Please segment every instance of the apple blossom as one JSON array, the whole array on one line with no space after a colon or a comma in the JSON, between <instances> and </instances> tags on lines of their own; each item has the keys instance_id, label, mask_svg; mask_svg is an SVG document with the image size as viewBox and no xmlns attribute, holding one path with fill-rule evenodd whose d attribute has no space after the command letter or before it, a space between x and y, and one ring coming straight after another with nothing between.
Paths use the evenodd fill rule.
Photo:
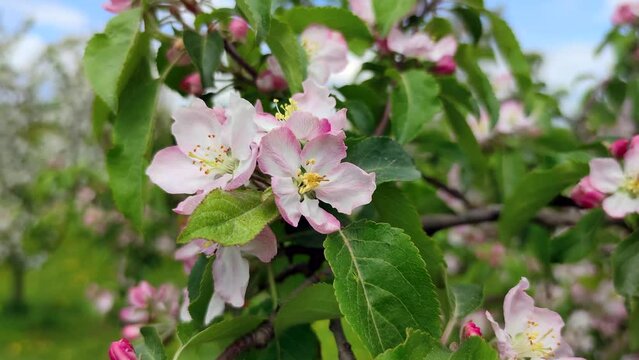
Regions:
<instances>
[{"instance_id":1,"label":"apple blossom","mask_svg":"<svg viewBox=\"0 0 639 360\"><path fill-rule=\"evenodd\" d=\"M203 89L201 79L199 72L195 72L191 74L184 77L180 84L180 89L186 93L193 95L198 96L203 94Z\"/></svg>"},{"instance_id":2,"label":"apple blossom","mask_svg":"<svg viewBox=\"0 0 639 360\"><path fill-rule=\"evenodd\" d=\"M582 178L575 188L571 192L570 196L575 203L581 207L586 208L592 208L600 206L605 197L603 193L594 188L591 182L590 176L585 176L587 177Z\"/></svg>"},{"instance_id":3,"label":"apple blossom","mask_svg":"<svg viewBox=\"0 0 639 360\"><path fill-rule=\"evenodd\" d=\"M166 55L167 60L172 63L178 66L183 66L191 64L191 59L185 49L184 43L182 38L177 38L173 43L171 47L167 50Z\"/></svg>"},{"instance_id":4,"label":"apple blossom","mask_svg":"<svg viewBox=\"0 0 639 360\"><path fill-rule=\"evenodd\" d=\"M267 93L275 91L282 91L288 87L288 83L287 83L280 65L276 58L271 55L266 58L267 69L261 72L256 80L256 85L259 91Z\"/></svg>"},{"instance_id":5,"label":"apple blossom","mask_svg":"<svg viewBox=\"0 0 639 360\"><path fill-rule=\"evenodd\" d=\"M341 213L348 214L355 208L369 203L376 187L374 173L367 173L353 164L340 162L346 157L346 148L342 137L329 134L320 135L307 142L302 148L299 141L291 130L285 127L270 131L262 140L258 162L261 170L272 177L271 183L277 206L285 221L296 227L303 215L316 231L325 234L337 231L340 227L339 220L318 205L320 201L329 204Z\"/></svg>"},{"instance_id":6,"label":"apple blossom","mask_svg":"<svg viewBox=\"0 0 639 360\"><path fill-rule=\"evenodd\" d=\"M320 25L311 25L302 32L301 37L302 45L306 52L308 57L308 65L307 69L308 77L321 84L326 83L330 75L344 70L348 64L348 46L342 34L327 27Z\"/></svg>"},{"instance_id":7,"label":"apple blossom","mask_svg":"<svg viewBox=\"0 0 639 360\"><path fill-rule=\"evenodd\" d=\"M625 1L618 4L613 13L612 18L612 22L616 25L620 25L631 24L636 21L639 16L639 2L633 1Z\"/></svg>"},{"instance_id":8,"label":"apple blossom","mask_svg":"<svg viewBox=\"0 0 639 360\"><path fill-rule=\"evenodd\" d=\"M103 9L104 9L109 12L114 13L119 13L126 10L131 9L133 0L110 0L102 4Z\"/></svg>"},{"instance_id":9,"label":"apple blossom","mask_svg":"<svg viewBox=\"0 0 639 360\"><path fill-rule=\"evenodd\" d=\"M504 312L505 326L503 330L489 312L485 313L495 333L501 359L508 360L521 360L528 359L533 360L556 359L582 359L574 357L571 347L562 339L561 331L564 326L563 320L556 312L543 308L535 307L533 298L524 291L530 287L527 278L522 278L519 283L508 292L504 300Z\"/></svg>"},{"instance_id":10,"label":"apple blossom","mask_svg":"<svg viewBox=\"0 0 639 360\"><path fill-rule=\"evenodd\" d=\"M445 36L437 41L433 40L429 34L422 32L407 33L402 31L398 27L394 27L390 32L387 39L388 48L392 51L409 58L415 58L424 61L428 61L437 63L446 58L453 59L457 48L457 42L453 35Z\"/></svg>"},{"instance_id":11,"label":"apple blossom","mask_svg":"<svg viewBox=\"0 0 639 360\"><path fill-rule=\"evenodd\" d=\"M147 324L159 324L166 328L172 329L175 325L179 310L179 292L176 288L169 284L163 284L157 289L152 286L146 281L142 281L138 286L131 287L128 291L128 306L120 310L120 318L126 325L123 329L123 337L130 339L134 339L140 336L140 328Z\"/></svg>"},{"instance_id":12,"label":"apple blossom","mask_svg":"<svg viewBox=\"0 0 639 360\"><path fill-rule=\"evenodd\" d=\"M509 100L502 103L500 107L499 119L495 128L499 133L506 134L511 134L518 133L532 129L534 126L532 119L526 116L523 105L519 101Z\"/></svg>"},{"instance_id":13,"label":"apple blossom","mask_svg":"<svg viewBox=\"0 0 639 360\"><path fill-rule=\"evenodd\" d=\"M174 210L181 214L189 215L211 190L218 188L230 190L240 187L248 181L255 168L257 152L257 146L254 142L257 133L255 124L256 110L251 104L236 94L232 94L228 108L208 108L202 100L196 98L190 107L175 111L172 129L177 145L168 147L158 152L146 172L153 182L170 194L195 194L186 199Z\"/></svg>"},{"instance_id":14,"label":"apple blossom","mask_svg":"<svg viewBox=\"0 0 639 360\"><path fill-rule=\"evenodd\" d=\"M369 26L373 26L375 22L375 16L373 7L372 0L349 0L349 5L352 12L366 22Z\"/></svg>"},{"instance_id":15,"label":"apple blossom","mask_svg":"<svg viewBox=\"0 0 639 360\"><path fill-rule=\"evenodd\" d=\"M590 161L590 182L594 189L606 195L606 198L602 201L603 208L608 215L614 218L621 218L631 213L639 211L639 147L633 147L624 155L623 162L623 169L619 162L612 158L597 158Z\"/></svg>"},{"instance_id":16,"label":"apple blossom","mask_svg":"<svg viewBox=\"0 0 639 360\"><path fill-rule=\"evenodd\" d=\"M111 343L110 347L108 352L110 360L137 360L137 356L136 356L134 348L126 338L124 338L117 341Z\"/></svg>"},{"instance_id":17,"label":"apple blossom","mask_svg":"<svg viewBox=\"0 0 639 360\"><path fill-rule=\"evenodd\" d=\"M248 23L243 18L235 16L231 20L228 27L229 32L233 41L244 41L248 32L249 28Z\"/></svg>"},{"instance_id":18,"label":"apple blossom","mask_svg":"<svg viewBox=\"0 0 639 360\"><path fill-rule=\"evenodd\" d=\"M467 122L473 133L473 134L479 143L483 143L490 139L492 135L491 131L489 115L482 109L480 112L480 116L478 119L472 114L468 114L467 118Z\"/></svg>"},{"instance_id":19,"label":"apple blossom","mask_svg":"<svg viewBox=\"0 0 639 360\"><path fill-rule=\"evenodd\" d=\"M477 336L481 337L482 336L482 332L480 327L475 324L472 320L470 320L464 324L462 331L462 338L466 339L472 336Z\"/></svg>"},{"instance_id":20,"label":"apple blossom","mask_svg":"<svg viewBox=\"0 0 639 360\"><path fill-rule=\"evenodd\" d=\"M114 304L115 297L113 292L107 289L100 288L97 284L93 283L87 287L85 294L87 298L91 301L94 308L100 315L104 315L108 313L112 308Z\"/></svg>"}]
</instances>

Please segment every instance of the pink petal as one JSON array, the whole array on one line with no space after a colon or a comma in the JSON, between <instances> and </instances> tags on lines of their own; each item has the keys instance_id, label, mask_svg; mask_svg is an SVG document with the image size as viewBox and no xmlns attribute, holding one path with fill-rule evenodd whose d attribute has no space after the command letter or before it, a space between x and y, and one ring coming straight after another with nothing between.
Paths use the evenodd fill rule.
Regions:
<instances>
[{"instance_id":1,"label":"pink petal","mask_svg":"<svg viewBox=\"0 0 639 360\"><path fill-rule=\"evenodd\" d=\"M372 195L376 188L374 173L367 173L355 165L350 163L340 163L334 170L327 174L328 181L321 183L315 191L317 198L324 202L328 203L340 212L346 214L350 214L354 208L370 203L372 199Z\"/></svg>"},{"instance_id":2,"label":"pink petal","mask_svg":"<svg viewBox=\"0 0 639 360\"><path fill-rule=\"evenodd\" d=\"M257 257L263 262L266 263L270 262L277 253L277 241L275 235L270 227L266 226L254 239L247 244L241 247L242 252L245 252Z\"/></svg>"},{"instance_id":3,"label":"pink petal","mask_svg":"<svg viewBox=\"0 0 639 360\"><path fill-rule=\"evenodd\" d=\"M257 134L257 130L255 122L256 111L252 104L246 100L239 97L236 93L231 93L228 112L231 129L230 134L230 138L227 143L230 145L233 157L240 160L248 159L252 154L251 145Z\"/></svg>"},{"instance_id":4,"label":"pink petal","mask_svg":"<svg viewBox=\"0 0 639 360\"><path fill-rule=\"evenodd\" d=\"M188 293L188 292L187 288L183 289L182 303L180 307L179 320L182 322L189 322L193 319L192 318L189 312L188 308L190 304Z\"/></svg>"},{"instance_id":5,"label":"pink petal","mask_svg":"<svg viewBox=\"0 0 639 360\"><path fill-rule=\"evenodd\" d=\"M276 128L283 126L285 123L276 119L273 115L268 113L262 112L257 112L255 121L258 129L261 132L265 132L267 133Z\"/></svg>"},{"instance_id":6,"label":"pink petal","mask_svg":"<svg viewBox=\"0 0 639 360\"><path fill-rule=\"evenodd\" d=\"M223 188L226 190L232 190L237 188L247 183L255 170L258 150L257 145L253 146L252 145L250 157L244 160L240 161L237 167L234 171L233 175L233 179Z\"/></svg>"},{"instance_id":7,"label":"pink petal","mask_svg":"<svg viewBox=\"0 0 639 360\"><path fill-rule=\"evenodd\" d=\"M273 192L275 196L275 202L281 215L286 222L295 227L298 225L301 215L300 206L300 201L301 201L297 186L293 182L292 177L272 177L271 182Z\"/></svg>"},{"instance_id":8,"label":"pink petal","mask_svg":"<svg viewBox=\"0 0 639 360\"><path fill-rule=\"evenodd\" d=\"M123 337L124 337L129 340L134 340L140 337L141 336L140 329L142 325L137 324L137 325L131 324L133 325L127 325L123 327L122 332Z\"/></svg>"},{"instance_id":9,"label":"pink petal","mask_svg":"<svg viewBox=\"0 0 639 360\"><path fill-rule=\"evenodd\" d=\"M285 126L293 132L297 139L304 141L310 140L322 134L329 132L331 128L330 123L326 120L319 120L318 118L307 112L295 111L287 121Z\"/></svg>"},{"instance_id":10,"label":"pink petal","mask_svg":"<svg viewBox=\"0 0 639 360\"><path fill-rule=\"evenodd\" d=\"M315 172L321 175L325 175L337 167L346 156L346 147L342 138L340 137L328 134L324 134L317 137L307 143L304 147L301 153L302 164L307 171L311 172Z\"/></svg>"},{"instance_id":11,"label":"pink petal","mask_svg":"<svg viewBox=\"0 0 639 360\"><path fill-rule=\"evenodd\" d=\"M204 320L204 325L208 325L216 318L223 314L225 306L225 303L218 293L214 293L211 298L208 305Z\"/></svg>"},{"instance_id":12,"label":"pink petal","mask_svg":"<svg viewBox=\"0 0 639 360\"><path fill-rule=\"evenodd\" d=\"M205 148L210 145L211 141L209 135L219 136L222 131L222 125L215 110L208 108L204 102L200 99L195 99L190 106L178 109L173 113L174 122L172 126L172 132L178 145L184 154L191 152L198 146Z\"/></svg>"},{"instance_id":13,"label":"pink petal","mask_svg":"<svg viewBox=\"0 0 639 360\"><path fill-rule=\"evenodd\" d=\"M213 272L215 292L221 299L235 307L242 307L244 304L244 298L249 279L249 262L241 256L240 248L235 246L229 247L221 247L217 250L216 257L213 264Z\"/></svg>"},{"instance_id":14,"label":"pink petal","mask_svg":"<svg viewBox=\"0 0 639 360\"><path fill-rule=\"evenodd\" d=\"M197 166L193 164L191 159L187 156L176 146L172 146L161 150L155 155L150 165L146 170L146 174L150 177L151 181L168 193L173 194L190 194L206 188L214 178L201 172Z\"/></svg>"},{"instance_id":15,"label":"pink petal","mask_svg":"<svg viewBox=\"0 0 639 360\"><path fill-rule=\"evenodd\" d=\"M318 200L314 199L305 198L301 204L300 210L302 214L313 228L318 232L324 234L328 234L336 231L340 229L340 223L335 217L320 207Z\"/></svg>"},{"instance_id":16,"label":"pink petal","mask_svg":"<svg viewBox=\"0 0 639 360\"><path fill-rule=\"evenodd\" d=\"M363 20L370 26L374 25L375 21L375 17L373 9L372 0L349 0L349 4L352 12Z\"/></svg>"},{"instance_id":17,"label":"pink petal","mask_svg":"<svg viewBox=\"0 0 639 360\"><path fill-rule=\"evenodd\" d=\"M311 25L302 32L301 38L308 55L309 65L307 70L309 78L313 79L321 83L325 83L331 73L336 73L345 69L348 64L348 46L342 34L338 32L321 25Z\"/></svg>"},{"instance_id":18,"label":"pink petal","mask_svg":"<svg viewBox=\"0 0 639 360\"><path fill-rule=\"evenodd\" d=\"M319 118L331 118L335 113L336 99L330 96L330 92L329 88L321 85L311 79L307 79L302 84L304 90L303 93L298 93L292 96L292 98L297 104L298 110L310 113Z\"/></svg>"},{"instance_id":19,"label":"pink petal","mask_svg":"<svg viewBox=\"0 0 639 360\"><path fill-rule=\"evenodd\" d=\"M299 142L296 138L292 131L286 128L278 128L265 135L262 140L258 157L258 163L262 172L272 176L291 177L296 176L297 172L300 168L300 159L301 147Z\"/></svg>"},{"instance_id":20,"label":"pink petal","mask_svg":"<svg viewBox=\"0 0 639 360\"><path fill-rule=\"evenodd\" d=\"M147 310L132 306L121 308L119 315L120 319L126 323L146 323L149 319L149 315Z\"/></svg>"},{"instance_id":21,"label":"pink petal","mask_svg":"<svg viewBox=\"0 0 639 360\"><path fill-rule=\"evenodd\" d=\"M109 12L114 13L119 13L126 10L130 9L132 5L132 0L110 0L102 4L103 9L104 9Z\"/></svg>"},{"instance_id":22,"label":"pink petal","mask_svg":"<svg viewBox=\"0 0 639 360\"><path fill-rule=\"evenodd\" d=\"M428 34L422 32L418 32L413 34L407 34L403 32L396 27L394 27L390 32L387 39L388 48L392 51L403 55L407 57L415 58L423 60L427 60L430 52L434 45L432 40Z\"/></svg>"},{"instance_id":23,"label":"pink petal","mask_svg":"<svg viewBox=\"0 0 639 360\"><path fill-rule=\"evenodd\" d=\"M490 312L486 311L485 313L486 317L490 323L496 336L498 349L501 356L501 358L513 358L517 355L510 343L510 338L508 334L502 329L492 316Z\"/></svg>"},{"instance_id":24,"label":"pink petal","mask_svg":"<svg viewBox=\"0 0 639 360\"><path fill-rule=\"evenodd\" d=\"M131 305L142 308L147 306L149 300L154 296L155 290L148 282L143 280L136 286L129 288L128 293L128 301Z\"/></svg>"},{"instance_id":25,"label":"pink petal","mask_svg":"<svg viewBox=\"0 0 639 360\"><path fill-rule=\"evenodd\" d=\"M506 333L510 334L513 336L521 332L526 328L528 320L534 309L534 300L525 292L529 287L528 279L523 276L519 283L508 292L505 297L503 306L504 310L505 328Z\"/></svg>"},{"instance_id":26,"label":"pink petal","mask_svg":"<svg viewBox=\"0 0 639 360\"><path fill-rule=\"evenodd\" d=\"M625 175L631 177L635 178L639 176L639 148L635 147L631 147L624 155L624 171Z\"/></svg>"},{"instance_id":27,"label":"pink petal","mask_svg":"<svg viewBox=\"0 0 639 360\"><path fill-rule=\"evenodd\" d=\"M331 127L330 130L331 134L336 135L343 134L343 130L346 125L347 121L347 110L346 108L340 109L337 113L332 116L328 118Z\"/></svg>"},{"instance_id":28,"label":"pink petal","mask_svg":"<svg viewBox=\"0 0 639 360\"><path fill-rule=\"evenodd\" d=\"M632 198L626 193L618 192L613 194L607 198L603 202L603 208L606 213L610 216L614 218L622 218L627 215L639 211L639 198Z\"/></svg>"},{"instance_id":29,"label":"pink petal","mask_svg":"<svg viewBox=\"0 0 639 360\"><path fill-rule=\"evenodd\" d=\"M458 43L453 35L448 35L437 42L433 47L430 52L429 57L430 61L437 62L441 60L446 57L453 57L457 49Z\"/></svg>"},{"instance_id":30,"label":"pink petal","mask_svg":"<svg viewBox=\"0 0 639 360\"><path fill-rule=\"evenodd\" d=\"M557 349L562 342L561 331L564 326L564 323L560 315L553 311L548 309L536 307L533 311L529 320L535 321L538 326L534 326L534 330L541 334L549 334L544 338L539 340L545 348Z\"/></svg>"},{"instance_id":31,"label":"pink petal","mask_svg":"<svg viewBox=\"0 0 639 360\"><path fill-rule=\"evenodd\" d=\"M617 161L611 158L598 158L590 160L590 180L593 187L598 190L604 193L613 193L619 188L623 181L624 175L620 165Z\"/></svg>"},{"instance_id":32,"label":"pink petal","mask_svg":"<svg viewBox=\"0 0 639 360\"><path fill-rule=\"evenodd\" d=\"M174 212L181 215L191 215L193 212L195 210L208 194L207 192L200 191L195 195L189 196L178 204L176 208L173 209Z\"/></svg>"}]
</instances>

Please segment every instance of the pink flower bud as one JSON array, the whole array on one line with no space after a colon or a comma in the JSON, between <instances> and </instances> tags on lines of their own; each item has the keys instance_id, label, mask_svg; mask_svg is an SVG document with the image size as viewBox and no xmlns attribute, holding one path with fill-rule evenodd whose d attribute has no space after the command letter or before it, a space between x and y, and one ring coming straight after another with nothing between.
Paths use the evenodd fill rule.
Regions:
<instances>
[{"instance_id":1,"label":"pink flower bud","mask_svg":"<svg viewBox=\"0 0 639 360\"><path fill-rule=\"evenodd\" d=\"M249 28L247 22L243 18L239 17L233 17L228 27L230 33L233 41L244 41L246 37Z\"/></svg>"},{"instance_id":2,"label":"pink flower bud","mask_svg":"<svg viewBox=\"0 0 639 360\"><path fill-rule=\"evenodd\" d=\"M137 360L137 357L135 353L134 349L130 343L127 339L121 339L111 343L109 350L109 356L110 360Z\"/></svg>"},{"instance_id":3,"label":"pink flower bud","mask_svg":"<svg viewBox=\"0 0 639 360\"><path fill-rule=\"evenodd\" d=\"M187 52L186 52L182 38L177 38L173 43L171 47L166 51L166 57L169 62L174 63L178 66L185 66L190 64L191 60Z\"/></svg>"},{"instance_id":4,"label":"pink flower bud","mask_svg":"<svg viewBox=\"0 0 639 360\"><path fill-rule=\"evenodd\" d=\"M436 63L432 69L435 74L444 75L450 75L455 73L456 67L456 62L452 56L445 56Z\"/></svg>"},{"instance_id":5,"label":"pink flower bud","mask_svg":"<svg viewBox=\"0 0 639 360\"><path fill-rule=\"evenodd\" d=\"M631 24L637 19L637 15L635 12L637 6L633 4L624 3L619 5L618 5L614 12L612 16L612 21L614 25L618 25Z\"/></svg>"},{"instance_id":6,"label":"pink flower bud","mask_svg":"<svg viewBox=\"0 0 639 360\"><path fill-rule=\"evenodd\" d=\"M197 96L202 95L203 91L200 74L196 72L187 76L181 81L180 85L180 89L185 92Z\"/></svg>"},{"instance_id":7,"label":"pink flower bud","mask_svg":"<svg viewBox=\"0 0 639 360\"><path fill-rule=\"evenodd\" d=\"M482 335L481 328L475 324L472 320L469 320L463 327L462 338L464 339L468 339L468 338L473 336L477 336L481 337Z\"/></svg>"},{"instance_id":8,"label":"pink flower bud","mask_svg":"<svg viewBox=\"0 0 639 360\"><path fill-rule=\"evenodd\" d=\"M138 338L142 335L140 331L141 325L133 324L135 325L128 325L124 326L122 330L122 334L124 338L133 340Z\"/></svg>"},{"instance_id":9,"label":"pink flower bud","mask_svg":"<svg viewBox=\"0 0 639 360\"><path fill-rule=\"evenodd\" d=\"M609 150L610 152L614 157L618 159L622 159L629 148L630 143L631 142L627 139L622 138L615 141L610 145Z\"/></svg>"},{"instance_id":10,"label":"pink flower bud","mask_svg":"<svg viewBox=\"0 0 639 360\"><path fill-rule=\"evenodd\" d=\"M582 178L575 188L571 191L571 197L576 204L584 208L591 208L599 206L605 197L605 194L604 194L593 187L589 176L585 176L587 177Z\"/></svg>"},{"instance_id":11,"label":"pink flower bud","mask_svg":"<svg viewBox=\"0 0 639 360\"><path fill-rule=\"evenodd\" d=\"M286 89L288 85L285 79L282 77L273 73L271 70L265 70L259 74L256 83L258 90L265 93L269 93L275 91L280 91Z\"/></svg>"},{"instance_id":12,"label":"pink flower bud","mask_svg":"<svg viewBox=\"0 0 639 360\"><path fill-rule=\"evenodd\" d=\"M112 13L116 13L116 14L126 10L130 9L132 5L132 0L110 0L102 4L103 9L107 11Z\"/></svg>"}]
</instances>

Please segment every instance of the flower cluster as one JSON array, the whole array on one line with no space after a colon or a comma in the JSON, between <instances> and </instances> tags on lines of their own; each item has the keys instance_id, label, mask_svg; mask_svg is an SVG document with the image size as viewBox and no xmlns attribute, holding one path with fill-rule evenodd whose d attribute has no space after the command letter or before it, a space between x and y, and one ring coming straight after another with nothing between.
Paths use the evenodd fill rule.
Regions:
<instances>
[{"instance_id":1,"label":"flower cluster","mask_svg":"<svg viewBox=\"0 0 639 360\"><path fill-rule=\"evenodd\" d=\"M639 17L639 2L635 1L621 1L616 7L614 11L612 16L612 20L613 24L618 25L623 25L636 23L636 22Z\"/></svg>"},{"instance_id":2,"label":"flower cluster","mask_svg":"<svg viewBox=\"0 0 639 360\"><path fill-rule=\"evenodd\" d=\"M164 284L157 288L155 288L146 281L141 281L137 286L131 287L128 291L128 306L120 310L120 320L126 324L122 331L123 336L130 340L137 339L140 335L140 327L150 324L156 325L161 335L166 336L173 332L176 324L179 312L179 302L180 292L172 285L168 284Z\"/></svg>"}]
</instances>

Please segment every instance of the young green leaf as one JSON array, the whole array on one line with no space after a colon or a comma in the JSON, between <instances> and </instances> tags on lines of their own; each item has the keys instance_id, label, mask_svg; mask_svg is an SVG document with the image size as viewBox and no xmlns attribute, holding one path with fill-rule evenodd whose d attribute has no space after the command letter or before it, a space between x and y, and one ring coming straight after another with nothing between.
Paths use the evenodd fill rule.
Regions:
<instances>
[{"instance_id":1,"label":"young green leaf","mask_svg":"<svg viewBox=\"0 0 639 360\"><path fill-rule=\"evenodd\" d=\"M107 168L109 175L109 182L113 195L114 200L118 208L132 223L136 229L141 230L143 222L144 192L146 177L144 173L147 163L146 157L151 139L158 94L158 82L151 78L149 66L146 61L141 61L134 74L122 92L120 100L120 110L116 115L113 133L113 141L114 147L107 153Z\"/></svg>"},{"instance_id":2,"label":"young green leaf","mask_svg":"<svg viewBox=\"0 0 639 360\"><path fill-rule=\"evenodd\" d=\"M399 20L407 16L410 11L416 6L416 0L398 0L394 1L382 0L373 0L373 8L375 16L375 21L379 27L380 35L386 36L393 26L399 22Z\"/></svg>"},{"instance_id":3,"label":"young green leaf","mask_svg":"<svg viewBox=\"0 0 639 360\"><path fill-rule=\"evenodd\" d=\"M120 93L140 58L139 52L146 50L138 46L141 12L141 8L136 8L124 12L114 17L108 22L104 32L94 35L88 43L84 54L83 63L85 74L94 91L114 113L118 111L118 100Z\"/></svg>"},{"instance_id":4,"label":"young green leaf","mask_svg":"<svg viewBox=\"0 0 639 360\"><path fill-rule=\"evenodd\" d=\"M271 18L271 0L237 0L236 3L238 7L247 18L248 22L253 26L257 33L257 38L262 38L269 33Z\"/></svg>"},{"instance_id":5,"label":"young green leaf","mask_svg":"<svg viewBox=\"0 0 639 360\"><path fill-rule=\"evenodd\" d=\"M370 137L351 145L349 143L349 148L347 157L345 161L355 164L367 172L374 172L376 175L376 183L379 184L386 182L397 181L409 181L417 179L420 175L409 155L403 149L399 144L387 137Z\"/></svg>"},{"instance_id":6,"label":"young green leaf","mask_svg":"<svg viewBox=\"0 0 639 360\"><path fill-rule=\"evenodd\" d=\"M439 342L426 332L419 330L408 329L406 340L402 343L394 348L388 350L378 356L375 360L421 360L425 359L434 360L448 360L452 354L449 350L443 347Z\"/></svg>"},{"instance_id":7,"label":"young green leaf","mask_svg":"<svg viewBox=\"0 0 639 360\"><path fill-rule=\"evenodd\" d=\"M393 92L391 100L391 121L392 131L395 137L400 144L408 143L418 135L425 123L431 120L442 109L438 98L439 90L439 86L435 79L426 72L419 70L410 70L400 74L398 84L398 89Z\"/></svg>"},{"instance_id":8,"label":"young green leaf","mask_svg":"<svg viewBox=\"0 0 639 360\"><path fill-rule=\"evenodd\" d=\"M301 83L306 77L306 53L298 41L297 37L289 25L273 18L271 22L271 26L266 41L272 53L278 61L281 67L289 86L289 88L293 93L301 91Z\"/></svg>"},{"instance_id":9,"label":"young green leaf","mask_svg":"<svg viewBox=\"0 0 639 360\"><path fill-rule=\"evenodd\" d=\"M478 142L477 141L464 116L453 103L443 100L442 102L446 118L456 137L460 148L474 172L479 175L485 174L487 171L487 161Z\"/></svg>"},{"instance_id":10,"label":"young green leaf","mask_svg":"<svg viewBox=\"0 0 639 360\"><path fill-rule=\"evenodd\" d=\"M506 22L497 15L489 12L489 17L491 21L493 34L498 48L508 64L520 90L525 92L531 87L532 83L530 72L530 66L520 47L519 43L512 30Z\"/></svg>"},{"instance_id":11,"label":"young green leaf","mask_svg":"<svg viewBox=\"0 0 639 360\"><path fill-rule=\"evenodd\" d=\"M586 215L571 229L552 239L550 243L550 261L560 263L577 262L593 252L596 248L598 244L597 232L605 221L605 212L601 209L594 209Z\"/></svg>"},{"instance_id":12,"label":"young green leaf","mask_svg":"<svg viewBox=\"0 0 639 360\"><path fill-rule=\"evenodd\" d=\"M140 360L166 360L167 358L162 342L159 336L156 328L152 326L146 326L139 329L144 339L144 346L142 350L138 352Z\"/></svg>"},{"instance_id":13,"label":"young green leaf","mask_svg":"<svg viewBox=\"0 0 639 360\"><path fill-rule=\"evenodd\" d=\"M272 195L262 200L262 193L255 190L245 189L231 191L213 190L196 209L190 217L188 223L179 236L178 243L184 243L194 239L206 239L217 243L223 246L243 245L250 241L263 230L266 225L279 215Z\"/></svg>"},{"instance_id":14,"label":"young green leaf","mask_svg":"<svg viewBox=\"0 0 639 360\"><path fill-rule=\"evenodd\" d=\"M412 243L409 236L399 229L393 228L387 224L379 224L369 221L361 221L352 224L328 236L324 243L326 257L335 275L334 286L337 299L342 313L372 353L376 355L403 342L408 328L424 330L435 337L439 337L441 331L439 302L432 283L417 249Z\"/></svg>"},{"instance_id":15,"label":"young green leaf","mask_svg":"<svg viewBox=\"0 0 639 360\"><path fill-rule=\"evenodd\" d=\"M451 317L457 319L461 319L472 312L480 306L483 301L483 288L481 285L473 284L455 284L449 286L450 299L452 312Z\"/></svg>"},{"instance_id":16,"label":"young green leaf","mask_svg":"<svg viewBox=\"0 0 639 360\"><path fill-rule=\"evenodd\" d=\"M303 324L325 319L339 318L341 316L337 302L335 298L333 287L329 284L322 283L318 283L302 290L294 297L283 304L278 312L274 322L274 327L277 334L281 333L288 328L296 325Z\"/></svg>"},{"instance_id":17,"label":"young green leaf","mask_svg":"<svg viewBox=\"0 0 639 360\"><path fill-rule=\"evenodd\" d=\"M224 48L222 38L217 31L208 32L205 36L191 30L186 30L183 35L184 45L190 57L200 73L203 88L208 88L214 86L214 73L220 65L222 52Z\"/></svg>"},{"instance_id":18,"label":"young green leaf","mask_svg":"<svg viewBox=\"0 0 639 360\"><path fill-rule=\"evenodd\" d=\"M498 360L499 358L497 352L480 337L476 336L473 336L464 341L459 349L450 358L450 360Z\"/></svg>"},{"instance_id":19,"label":"young green leaf","mask_svg":"<svg viewBox=\"0 0 639 360\"><path fill-rule=\"evenodd\" d=\"M201 254L192 269L188 279L189 299L190 303L188 309L189 313L191 316L193 324L199 327L203 327L206 314L210 300L213 294L213 285L212 268L213 258L209 259L202 255Z\"/></svg>"},{"instance_id":20,"label":"young green leaf","mask_svg":"<svg viewBox=\"0 0 639 360\"><path fill-rule=\"evenodd\" d=\"M206 343L218 342L234 340L250 332L256 328L266 319L264 317L251 315L244 315L215 323L193 336L177 350L177 352L174 358L179 358L179 355L186 349L198 345Z\"/></svg>"},{"instance_id":21,"label":"young green leaf","mask_svg":"<svg viewBox=\"0 0 639 360\"><path fill-rule=\"evenodd\" d=\"M480 101L490 116L491 120L491 125L495 126L499 117L500 105L495 95L491 84L488 78L478 65L478 57L474 48L469 45L461 44L458 49L455 57L458 65L466 74L468 78L468 83L473 91L476 93Z\"/></svg>"},{"instance_id":22,"label":"young green leaf","mask_svg":"<svg viewBox=\"0 0 639 360\"><path fill-rule=\"evenodd\" d=\"M615 287L620 294L630 297L639 297L639 232L635 232L618 245L614 252L612 259L613 271L613 276Z\"/></svg>"}]
</instances>

